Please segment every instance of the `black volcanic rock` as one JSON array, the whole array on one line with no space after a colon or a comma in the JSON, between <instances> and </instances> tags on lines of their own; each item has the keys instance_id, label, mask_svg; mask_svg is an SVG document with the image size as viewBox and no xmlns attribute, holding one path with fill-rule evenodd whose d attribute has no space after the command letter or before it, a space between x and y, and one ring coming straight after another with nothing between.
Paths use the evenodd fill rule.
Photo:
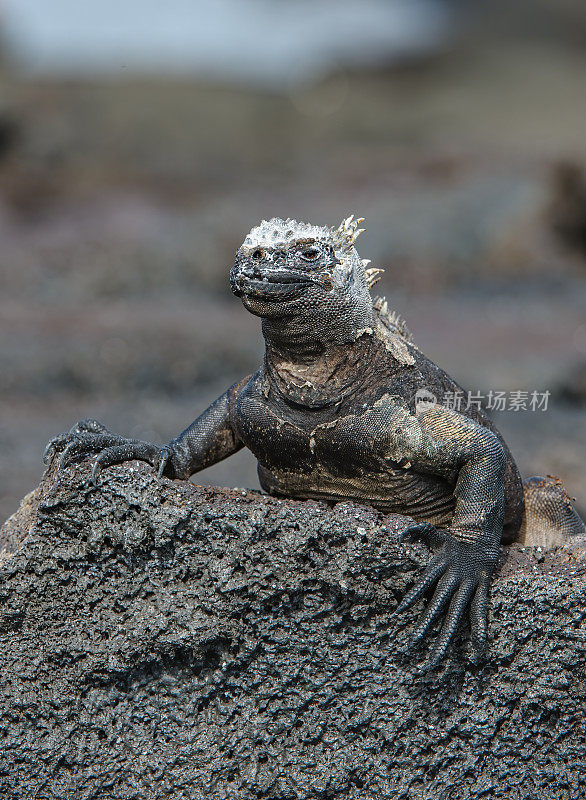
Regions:
<instances>
[{"instance_id":1,"label":"black volcanic rock","mask_svg":"<svg viewBox=\"0 0 586 800\"><path fill-rule=\"evenodd\" d=\"M2 653L0 683L0 797L15 799L144 800L159 799L373 800L511 798L575 799L586 794L586 553L580 541L547 555L515 546L508 549L494 583L489 660L481 670L471 668L462 645L439 672L420 675L416 659L402 656L416 612L397 623L389 614L429 556L424 545L403 543L396 537L407 521L346 502L331 508L319 503L279 501L251 491L213 489L159 479L145 466L127 465L105 471L97 488L88 483L88 463L59 473L52 469L1 532L7 549L0 562L0 629Z\"/></svg>"}]
</instances>

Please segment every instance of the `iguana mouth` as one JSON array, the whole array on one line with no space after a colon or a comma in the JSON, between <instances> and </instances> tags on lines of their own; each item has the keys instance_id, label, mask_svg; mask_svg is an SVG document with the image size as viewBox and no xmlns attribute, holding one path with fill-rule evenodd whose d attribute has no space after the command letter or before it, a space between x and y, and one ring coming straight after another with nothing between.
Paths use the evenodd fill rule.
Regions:
<instances>
[{"instance_id":1,"label":"iguana mouth","mask_svg":"<svg viewBox=\"0 0 586 800\"><path fill-rule=\"evenodd\" d=\"M273 270L251 275L241 271L230 280L233 293L240 297L245 296L272 299L276 300L283 299L289 299L302 291L313 282L309 277L302 274L278 270Z\"/></svg>"}]
</instances>

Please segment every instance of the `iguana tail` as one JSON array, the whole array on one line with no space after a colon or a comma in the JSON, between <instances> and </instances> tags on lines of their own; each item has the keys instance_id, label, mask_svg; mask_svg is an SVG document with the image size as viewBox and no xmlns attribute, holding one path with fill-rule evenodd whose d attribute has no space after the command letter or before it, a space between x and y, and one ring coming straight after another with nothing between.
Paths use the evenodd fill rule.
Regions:
<instances>
[{"instance_id":1,"label":"iguana tail","mask_svg":"<svg viewBox=\"0 0 586 800\"><path fill-rule=\"evenodd\" d=\"M578 535L586 535L586 525L576 510L560 479L554 476L537 476L528 478L523 482L525 505L525 512L517 541L527 546L539 546L545 549L550 549L564 542L570 537Z\"/></svg>"}]
</instances>

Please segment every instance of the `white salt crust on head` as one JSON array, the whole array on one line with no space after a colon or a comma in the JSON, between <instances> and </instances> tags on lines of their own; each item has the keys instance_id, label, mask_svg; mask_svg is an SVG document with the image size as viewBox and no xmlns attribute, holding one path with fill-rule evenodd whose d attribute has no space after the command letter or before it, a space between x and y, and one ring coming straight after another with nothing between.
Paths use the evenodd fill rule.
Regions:
<instances>
[{"instance_id":1,"label":"white salt crust on head","mask_svg":"<svg viewBox=\"0 0 586 800\"><path fill-rule=\"evenodd\" d=\"M374 268L368 269L369 260L360 260L354 246L357 238L365 229L357 227L365 220L351 215L337 227L319 226L291 219L284 219L277 217L262 221L259 225L253 227L244 240L242 247L248 250L259 248L285 248L299 241L312 241L328 243L332 245L336 254L343 263L349 260L356 262L360 261L365 271L365 278L370 289L377 281L384 270Z\"/></svg>"}]
</instances>

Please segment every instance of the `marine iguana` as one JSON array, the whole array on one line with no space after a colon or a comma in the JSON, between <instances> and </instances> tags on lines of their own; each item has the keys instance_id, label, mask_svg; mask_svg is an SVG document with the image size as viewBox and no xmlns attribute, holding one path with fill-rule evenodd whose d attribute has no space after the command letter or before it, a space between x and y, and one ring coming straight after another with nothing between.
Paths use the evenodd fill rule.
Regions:
<instances>
[{"instance_id":1,"label":"marine iguana","mask_svg":"<svg viewBox=\"0 0 586 800\"><path fill-rule=\"evenodd\" d=\"M372 299L370 289L382 270L368 268L355 249L360 221L349 217L337 229L275 218L254 226L238 250L230 276L231 288L250 312L260 317L266 346L264 362L256 372L233 385L176 438L164 446L118 436L93 419L78 422L69 433L53 438L47 446L46 462L59 450L61 467L94 453L93 478L103 468L136 458L157 468L159 476L182 480L247 446L257 458L261 487L274 496L332 501L351 500L367 503L384 512L399 512L415 520L403 533L423 536L437 551L420 578L393 612L399 614L433 591L414 632L413 643L420 643L445 615L426 664L430 668L443 658L468 611L474 660L485 653L490 582L501 544L520 539L527 544L548 544L586 530L559 480L534 477L523 485L511 453L498 430L482 410L474 407L458 412L434 401L462 388L417 349L403 323L381 298Z\"/></svg>"}]
</instances>

